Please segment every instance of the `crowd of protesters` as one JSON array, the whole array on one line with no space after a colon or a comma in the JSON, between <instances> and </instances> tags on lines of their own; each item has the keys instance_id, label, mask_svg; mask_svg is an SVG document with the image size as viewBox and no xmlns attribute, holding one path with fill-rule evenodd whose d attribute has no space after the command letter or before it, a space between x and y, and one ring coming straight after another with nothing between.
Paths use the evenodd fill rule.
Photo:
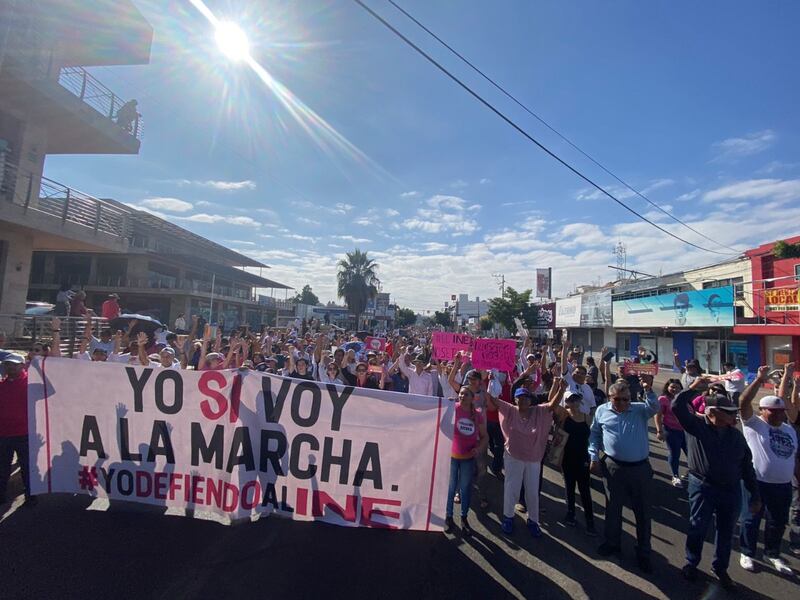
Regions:
<instances>
[{"instance_id":1,"label":"crowd of protesters","mask_svg":"<svg viewBox=\"0 0 800 600\"><path fill-rule=\"evenodd\" d=\"M724 588L735 586L727 573L736 523L740 523L740 567L753 571L761 521L765 521L764 556L777 572L792 573L781 555L781 541L791 516L790 552L800 554L800 501L797 483L800 388L791 362L779 374L764 365L749 386L735 365L727 365L723 376L704 375L698 361L674 362L683 375L668 380L657 395L652 374L632 372L621 364L616 374L610 371L611 354L603 347L600 364L564 339L557 343L524 339L517 364L511 371L473 369L469 355L458 353L449 361L434 359L431 330L416 329L388 336L376 351L367 346L363 337L317 321L298 320L286 328L265 328L256 333L245 327L226 332L193 315L188 322L181 313L172 332L131 321L123 330L112 331L103 324L97 332L88 317L76 360L107 361L154 368L207 370L250 369L281 376L325 383L448 398L456 402L444 531L451 534L458 528L454 519L455 504L460 504L460 530L465 537L474 534L468 519L474 490L481 510L489 508L488 481L491 476L503 481L501 532L511 535L518 512L533 538L540 537L539 498L545 464L562 471L564 486L564 525L577 527L575 487L581 499L585 535L597 536L591 493L591 475L601 478L607 493L603 537L597 553L605 557L621 552L622 508L627 502L636 517L636 560L642 572L651 572L651 508L659 502L652 494L649 428L652 421L657 439L667 444L673 487L687 488L689 504L684 575L689 581L697 578L703 542L713 521L717 530L712 568ZM0 492L5 492L14 452L23 473L27 507L37 502L28 492L27 366L35 355L61 356L61 318L54 317L51 343L35 342L27 356L6 352L2 354L3 374L0 384ZM640 347L630 362L646 364L659 362L654 353ZM120 314L116 297L110 298L102 313L112 319ZM759 389L773 383L775 393L761 398L755 411L752 403ZM83 299L73 296L64 299L70 315ZM682 452L689 465L688 473L679 473Z\"/></svg>"}]
</instances>

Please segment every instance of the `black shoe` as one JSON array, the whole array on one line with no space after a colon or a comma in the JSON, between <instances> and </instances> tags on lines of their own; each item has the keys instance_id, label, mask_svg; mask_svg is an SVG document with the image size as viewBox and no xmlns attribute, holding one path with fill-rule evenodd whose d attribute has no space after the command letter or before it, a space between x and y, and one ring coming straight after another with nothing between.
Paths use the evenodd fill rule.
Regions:
<instances>
[{"instance_id":1,"label":"black shoe","mask_svg":"<svg viewBox=\"0 0 800 600\"><path fill-rule=\"evenodd\" d=\"M690 564L686 564L682 569L682 573L684 578L688 581L693 582L697 580L698 576L698 571L695 565Z\"/></svg>"},{"instance_id":2,"label":"black shoe","mask_svg":"<svg viewBox=\"0 0 800 600\"><path fill-rule=\"evenodd\" d=\"M564 521L565 525L572 527L576 526L577 522L574 514L568 513L565 518Z\"/></svg>"},{"instance_id":3,"label":"black shoe","mask_svg":"<svg viewBox=\"0 0 800 600\"><path fill-rule=\"evenodd\" d=\"M647 574L653 573L653 569L649 555L637 554L637 563L641 571Z\"/></svg>"},{"instance_id":4,"label":"black shoe","mask_svg":"<svg viewBox=\"0 0 800 600\"><path fill-rule=\"evenodd\" d=\"M726 571L714 571L714 572L718 579L721 587L727 591L731 591L736 589L736 584L729 576Z\"/></svg>"},{"instance_id":5,"label":"black shoe","mask_svg":"<svg viewBox=\"0 0 800 600\"><path fill-rule=\"evenodd\" d=\"M25 501L23 505L24 507L28 508L32 508L38 505L38 498L35 496L29 496Z\"/></svg>"},{"instance_id":6,"label":"black shoe","mask_svg":"<svg viewBox=\"0 0 800 600\"><path fill-rule=\"evenodd\" d=\"M453 517L449 516L447 516L445 520L444 533L451 533L453 530L455 526L454 522Z\"/></svg>"},{"instance_id":7,"label":"black shoe","mask_svg":"<svg viewBox=\"0 0 800 600\"><path fill-rule=\"evenodd\" d=\"M610 545L606 541L598 547L597 551L600 556L605 557L610 556L614 554L620 554L621 550L620 547Z\"/></svg>"},{"instance_id":8,"label":"black shoe","mask_svg":"<svg viewBox=\"0 0 800 600\"><path fill-rule=\"evenodd\" d=\"M595 537L598 535L593 524L588 524L585 532L587 536L591 537Z\"/></svg>"},{"instance_id":9,"label":"black shoe","mask_svg":"<svg viewBox=\"0 0 800 600\"><path fill-rule=\"evenodd\" d=\"M473 534L473 530L468 521L467 517L462 517L461 522L461 528L464 536L470 536Z\"/></svg>"}]
</instances>

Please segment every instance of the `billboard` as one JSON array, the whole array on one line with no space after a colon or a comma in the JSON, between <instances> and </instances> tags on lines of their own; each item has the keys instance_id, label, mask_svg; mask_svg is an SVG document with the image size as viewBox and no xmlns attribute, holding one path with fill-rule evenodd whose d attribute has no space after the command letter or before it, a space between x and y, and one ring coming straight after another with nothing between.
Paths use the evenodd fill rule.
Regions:
<instances>
[{"instance_id":1,"label":"billboard","mask_svg":"<svg viewBox=\"0 0 800 600\"><path fill-rule=\"evenodd\" d=\"M535 305L536 313L535 321L531 326L536 329L553 329L555 326L556 303L545 303L547 304Z\"/></svg>"},{"instance_id":2,"label":"billboard","mask_svg":"<svg viewBox=\"0 0 800 600\"><path fill-rule=\"evenodd\" d=\"M780 287L778 288L772 288L764 289L765 309L768 311L794 311L800 309L800 288L794 287Z\"/></svg>"},{"instance_id":3,"label":"billboard","mask_svg":"<svg viewBox=\"0 0 800 600\"><path fill-rule=\"evenodd\" d=\"M551 268L545 268L541 269L536 269L536 285L535 287L536 291L535 296L539 298L550 298L552 294L551 292L552 274Z\"/></svg>"},{"instance_id":4,"label":"billboard","mask_svg":"<svg viewBox=\"0 0 800 600\"><path fill-rule=\"evenodd\" d=\"M589 328L596 327L612 327L612 308L611 289L599 292L590 293L582 295L582 300L580 312L580 326Z\"/></svg>"},{"instance_id":5,"label":"billboard","mask_svg":"<svg viewBox=\"0 0 800 600\"><path fill-rule=\"evenodd\" d=\"M727 287L714 288L623 300L616 300L612 302L614 327L732 327L734 323L734 293L732 285Z\"/></svg>"},{"instance_id":6,"label":"billboard","mask_svg":"<svg viewBox=\"0 0 800 600\"><path fill-rule=\"evenodd\" d=\"M581 307L581 303L582 297L579 295L568 298L556 300L556 328L575 327L580 327Z\"/></svg>"}]
</instances>

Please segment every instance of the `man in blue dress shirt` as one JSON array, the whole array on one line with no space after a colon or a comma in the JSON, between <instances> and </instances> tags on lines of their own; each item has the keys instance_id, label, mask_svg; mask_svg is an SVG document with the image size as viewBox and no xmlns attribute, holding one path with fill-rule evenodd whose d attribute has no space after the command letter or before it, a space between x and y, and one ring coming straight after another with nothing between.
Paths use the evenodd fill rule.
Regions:
<instances>
[{"instance_id":1,"label":"man in blue dress shirt","mask_svg":"<svg viewBox=\"0 0 800 600\"><path fill-rule=\"evenodd\" d=\"M653 377L649 375L641 375L640 380L646 402L631 402L630 386L624 381L618 381L609 388L609 402L598 407L592 424L589 444L590 472L606 478L608 493L605 522L604 543L597 549L600 556L609 556L621 551L622 511L625 500L629 498L636 520L637 542L637 560L640 568L647 573L652 571L650 559L651 544L650 489L652 470L648 459L649 453L648 422L659 410L659 403L652 389Z\"/></svg>"}]
</instances>

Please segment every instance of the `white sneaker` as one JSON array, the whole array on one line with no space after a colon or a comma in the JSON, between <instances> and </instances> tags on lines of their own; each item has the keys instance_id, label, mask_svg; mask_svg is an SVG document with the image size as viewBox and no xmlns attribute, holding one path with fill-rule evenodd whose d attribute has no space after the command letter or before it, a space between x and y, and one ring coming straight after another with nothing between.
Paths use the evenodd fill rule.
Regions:
<instances>
[{"instance_id":1,"label":"white sneaker","mask_svg":"<svg viewBox=\"0 0 800 600\"><path fill-rule=\"evenodd\" d=\"M672 485L677 488L683 488L684 486L683 482L680 477L672 477Z\"/></svg>"},{"instance_id":2,"label":"white sneaker","mask_svg":"<svg viewBox=\"0 0 800 600\"><path fill-rule=\"evenodd\" d=\"M792 569L780 558L769 558L768 556L768 560L773 566L776 571L781 574L790 575L793 573Z\"/></svg>"},{"instance_id":3,"label":"white sneaker","mask_svg":"<svg viewBox=\"0 0 800 600\"><path fill-rule=\"evenodd\" d=\"M751 557L742 554L740 557L740 565L743 569L747 571L754 572L755 570L755 566Z\"/></svg>"}]
</instances>

